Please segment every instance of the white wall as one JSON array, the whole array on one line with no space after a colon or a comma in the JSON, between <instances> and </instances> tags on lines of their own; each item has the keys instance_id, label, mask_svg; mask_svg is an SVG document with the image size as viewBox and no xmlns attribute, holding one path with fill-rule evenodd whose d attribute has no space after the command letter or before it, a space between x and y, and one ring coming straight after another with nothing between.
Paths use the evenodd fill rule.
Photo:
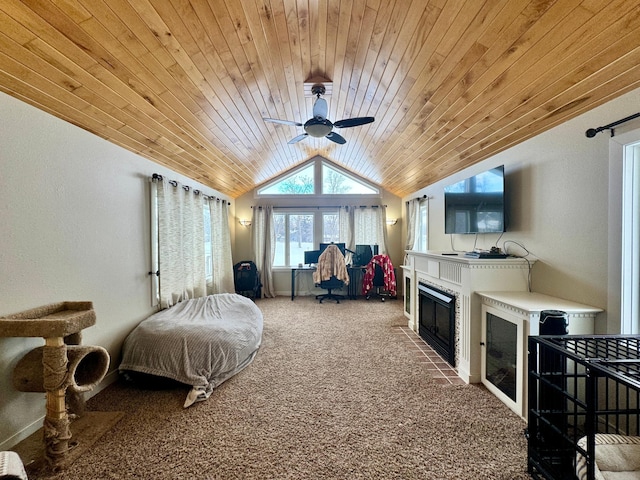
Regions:
<instances>
[{"instance_id":1,"label":"white wall","mask_svg":"<svg viewBox=\"0 0 640 480\"><path fill-rule=\"evenodd\" d=\"M148 177L156 172L197 188L208 194L227 198L212 190L0 92L0 316L62 301L93 301L97 324L83 331L83 344L102 345L111 354L110 379L114 379L123 339L136 324L152 312L149 272L149 226ZM41 338L0 338L0 450L9 448L41 426L44 413L44 394L16 392L12 386L12 371L19 359L32 348L44 344Z\"/></svg>"},{"instance_id":2,"label":"white wall","mask_svg":"<svg viewBox=\"0 0 640 480\"><path fill-rule=\"evenodd\" d=\"M532 271L532 290L602 308L608 311L597 318L597 330L601 333L619 333L619 307L617 303L619 284L619 268L614 264L619 260L620 198L618 159L609 159L610 143L614 144L625 132L636 132L640 139L640 120L635 120L617 128L613 140L607 130L590 139L585 136L585 130L608 124L638 112L640 105L640 90L636 90L486 160L444 180L413 193L403 200L425 195L430 196L429 215L429 250L444 251L457 250L465 251L474 248L475 235L444 235L443 189L446 185L499 165L505 165L509 207L508 230L501 238L494 234L479 234L476 247L488 249L497 242L501 248L505 241L508 253L521 254L527 253L510 241L517 241L527 248L537 260Z\"/></svg>"}]
</instances>

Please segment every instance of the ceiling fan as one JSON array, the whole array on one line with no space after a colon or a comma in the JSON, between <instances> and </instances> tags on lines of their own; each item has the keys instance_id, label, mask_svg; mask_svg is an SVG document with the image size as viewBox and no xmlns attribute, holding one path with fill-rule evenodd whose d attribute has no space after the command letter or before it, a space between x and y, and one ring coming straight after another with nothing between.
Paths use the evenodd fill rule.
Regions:
<instances>
[{"instance_id":1,"label":"ceiling fan","mask_svg":"<svg viewBox=\"0 0 640 480\"><path fill-rule=\"evenodd\" d=\"M324 137L338 144L346 144L346 139L337 133L333 131L333 127L340 128L345 128L358 126L371 123L376 119L373 117L358 117L340 120L333 123L326 118L328 110L326 99L320 97L325 94L325 87L322 85L314 85L311 91L316 97L313 108L313 117L303 124L298 122L292 121L269 118L263 118L265 121L287 125L298 126L303 126L305 132L291 139L287 144L293 144L298 142L309 136L319 138Z\"/></svg>"}]
</instances>

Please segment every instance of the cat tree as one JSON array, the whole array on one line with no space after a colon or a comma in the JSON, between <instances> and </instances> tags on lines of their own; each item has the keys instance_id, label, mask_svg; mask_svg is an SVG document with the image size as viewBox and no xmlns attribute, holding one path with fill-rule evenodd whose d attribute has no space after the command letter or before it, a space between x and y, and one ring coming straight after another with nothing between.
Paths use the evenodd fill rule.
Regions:
<instances>
[{"instance_id":1,"label":"cat tree","mask_svg":"<svg viewBox=\"0 0 640 480\"><path fill-rule=\"evenodd\" d=\"M109 366L109 354L104 348L97 346L80 346L82 330L95 324L96 318L92 302L61 302L37 308L0 318L0 337L43 337L45 344L29 352L19 361L14 370L13 381L14 387L21 392L46 392L46 411L43 427L45 449L44 456L51 467L57 470L70 462L66 455L75 445L71 441L70 418L81 414L83 409L82 393L93 389L104 378Z\"/></svg>"}]
</instances>

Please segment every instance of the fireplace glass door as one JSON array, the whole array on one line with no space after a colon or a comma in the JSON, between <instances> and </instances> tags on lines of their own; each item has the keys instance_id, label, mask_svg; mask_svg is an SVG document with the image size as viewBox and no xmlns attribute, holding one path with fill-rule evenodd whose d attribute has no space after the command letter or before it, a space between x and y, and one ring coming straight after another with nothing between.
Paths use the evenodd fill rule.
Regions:
<instances>
[{"instance_id":1,"label":"fireplace glass door","mask_svg":"<svg viewBox=\"0 0 640 480\"><path fill-rule=\"evenodd\" d=\"M482 346L483 346L481 375L483 384L519 415L522 415L523 385L526 363L524 347L524 321L518 317L503 311L499 311L483 305Z\"/></svg>"},{"instance_id":2,"label":"fireplace glass door","mask_svg":"<svg viewBox=\"0 0 640 480\"><path fill-rule=\"evenodd\" d=\"M455 303L456 297L452 295L423 283L419 283L418 287L419 323L418 333L440 356L452 366L455 366Z\"/></svg>"}]
</instances>

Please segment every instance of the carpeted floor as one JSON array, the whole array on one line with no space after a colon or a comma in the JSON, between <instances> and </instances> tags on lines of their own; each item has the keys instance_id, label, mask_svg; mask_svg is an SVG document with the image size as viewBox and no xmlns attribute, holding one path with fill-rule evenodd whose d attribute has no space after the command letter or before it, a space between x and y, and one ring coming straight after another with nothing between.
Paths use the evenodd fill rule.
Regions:
<instances>
[{"instance_id":1,"label":"carpeted floor","mask_svg":"<svg viewBox=\"0 0 640 480\"><path fill-rule=\"evenodd\" d=\"M526 424L481 385L442 385L433 381L426 367L406 345L406 335L399 330L406 324L401 301L384 302L360 300L318 304L312 297L259 299L258 303L264 315L263 344L252 365L219 387L208 400L186 409L181 408L188 388L146 389L119 381L88 401L88 410L125 411L125 417L104 435L88 453L58 475L32 474L29 478L72 479L490 479L526 479L526 441L522 433Z\"/></svg>"}]
</instances>

